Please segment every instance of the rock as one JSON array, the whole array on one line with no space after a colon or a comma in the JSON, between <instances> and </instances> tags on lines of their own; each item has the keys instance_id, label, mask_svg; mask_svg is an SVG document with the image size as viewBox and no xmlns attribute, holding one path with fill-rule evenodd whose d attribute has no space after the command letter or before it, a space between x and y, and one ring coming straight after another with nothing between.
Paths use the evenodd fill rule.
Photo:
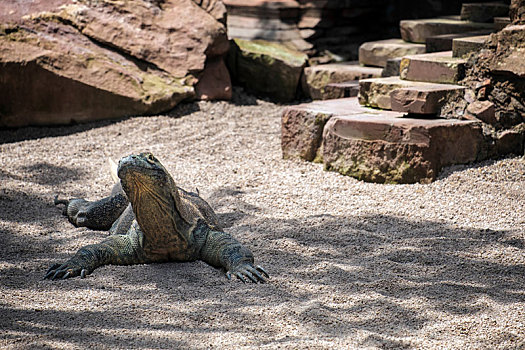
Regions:
<instances>
[{"instance_id":1,"label":"rock","mask_svg":"<svg viewBox=\"0 0 525 350\"><path fill-rule=\"evenodd\" d=\"M413 55L423 53L425 53L425 45L423 44L408 43L400 39L388 39L378 41L366 42L361 45L359 49L359 63L363 65L382 67L385 67L388 59L409 55Z\"/></svg>"},{"instance_id":2,"label":"rock","mask_svg":"<svg viewBox=\"0 0 525 350\"><path fill-rule=\"evenodd\" d=\"M403 40L416 43L424 43L428 37L444 34L448 34L466 32L481 30L488 30L492 29L493 25L488 23L480 23L467 21L463 21L451 18L431 18L433 19L402 20L400 23L401 36Z\"/></svg>"},{"instance_id":3,"label":"rock","mask_svg":"<svg viewBox=\"0 0 525 350\"><path fill-rule=\"evenodd\" d=\"M391 94L391 107L393 111L415 114L439 114L442 106L447 101L453 99L457 100L463 96L465 88L463 86L444 84L430 84L426 86L407 87L394 90Z\"/></svg>"},{"instance_id":4,"label":"rock","mask_svg":"<svg viewBox=\"0 0 525 350\"><path fill-rule=\"evenodd\" d=\"M510 17L494 17L494 29L495 31L499 31L511 23Z\"/></svg>"},{"instance_id":5,"label":"rock","mask_svg":"<svg viewBox=\"0 0 525 350\"><path fill-rule=\"evenodd\" d=\"M509 9L509 17L513 24L525 24L525 0L511 0L511 3Z\"/></svg>"},{"instance_id":6,"label":"rock","mask_svg":"<svg viewBox=\"0 0 525 350\"><path fill-rule=\"evenodd\" d=\"M76 0L26 0L22 1L18 0L2 0L0 3L0 24L4 25L22 23L24 15L25 16L42 12L53 12L58 11L61 6L66 5L73 4Z\"/></svg>"},{"instance_id":7,"label":"rock","mask_svg":"<svg viewBox=\"0 0 525 350\"><path fill-rule=\"evenodd\" d=\"M307 56L303 53L289 48L278 43L261 40L250 41L241 39L234 39L232 52L229 60L230 70L234 79L248 89L257 94L265 95L282 102L291 101L296 97L300 77L307 60Z\"/></svg>"},{"instance_id":8,"label":"rock","mask_svg":"<svg viewBox=\"0 0 525 350\"><path fill-rule=\"evenodd\" d=\"M476 160L482 143L482 133L478 122L438 119L424 119L394 118L387 116L376 116L360 115L358 116L340 116L331 118L326 124L323 135L322 151L325 168L369 182L388 183L427 183L434 180L443 166L468 163Z\"/></svg>"},{"instance_id":9,"label":"rock","mask_svg":"<svg viewBox=\"0 0 525 350\"><path fill-rule=\"evenodd\" d=\"M391 94L394 90L405 87L413 86L418 83L402 80L396 76L395 77L379 78L363 79L359 81L360 87L359 96L358 94L359 103L364 106L389 110L391 109Z\"/></svg>"},{"instance_id":10,"label":"rock","mask_svg":"<svg viewBox=\"0 0 525 350\"><path fill-rule=\"evenodd\" d=\"M81 4L66 6L58 15L62 21L69 21L85 35L98 42L107 44L138 59L151 63L176 77L183 77L194 71L203 71L207 57L223 56L227 53L229 45L224 26L208 15L192 1L188 0L176 1L177 0L166 1L161 8L154 6L150 2L142 0L130 0L123 2L111 2L82 0L90 5ZM198 37L194 33L209 33Z\"/></svg>"},{"instance_id":11,"label":"rock","mask_svg":"<svg viewBox=\"0 0 525 350\"><path fill-rule=\"evenodd\" d=\"M225 5L223 1L219 0L193 0L194 2L207 12L215 19L224 25L226 25L226 18L227 10Z\"/></svg>"},{"instance_id":12,"label":"rock","mask_svg":"<svg viewBox=\"0 0 525 350\"><path fill-rule=\"evenodd\" d=\"M234 38L249 40L254 40L259 39L263 40L281 42L295 40L302 40L301 34L298 29L265 29L249 27L242 27L230 26L228 29L228 33L229 37Z\"/></svg>"},{"instance_id":13,"label":"rock","mask_svg":"<svg viewBox=\"0 0 525 350\"><path fill-rule=\"evenodd\" d=\"M248 17L271 18L275 18L296 20L299 14L299 6L298 2L290 0L275 1L257 0L223 0L224 3L227 9L228 15L232 15Z\"/></svg>"},{"instance_id":14,"label":"rock","mask_svg":"<svg viewBox=\"0 0 525 350\"><path fill-rule=\"evenodd\" d=\"M284 159L298 158L310 161L314 161L318 155L318 151L321 141L322 133L325 123L331 116L330 114L318 113L314 111L302 110L295 108L289 108L284 111L282 118L282 128L281 144Z\"/></svg>"},{"instance_id":15,"label":"rock","mask_svg":"<svg viewBox=\"0 0 525 350\"><path fill-rule=\"evenodd\" d=\"M509 11L509 6L503 3L497 2L487 2L485 3L463 3L460 16L461 19L476 22L493 22L494 17L503 16L508 15Z\"/></svg>"},{"instance_id":16,"label":"rock","mask_svg":"<svg viewBox=\"0 0 525 350\"><path fill-rule=\"evenodd\" d=\"M489 101L475 101L467 106L467 113L472 116L488 124L495 126L498 124L498 120L496 118L495 112L495 108L493 103Z\"/></svg>"},{"instance_id":17,"label":"rock","mask_svg":"<svg viewBox=\"0 0 525 350\"><path fill-rule=\"evenodd\" d=\"M363 79L359 81L360 86L359 101L362 105L370 107L390 110L392 108L391 101L391 95L394 90L405 88L411 88L424 90L428 89L446 90L457 87L446 84L438 84L414 81L403 80L396 76L391 77L379 78Z\"/></svg>"},{"instance_id":18,"label":"rock","mask_svg":"<svg viewBox=\"0 0 525 350\"><path fill-rule=\"evenodd\" d=\"M358 104L357 98L346 98L322 101L316 101L309 103L288 107L283 113L281 121L282 121L282 146L283 158L298 158L310 161L320 161L322 158L319 148L321 144L323 129L327 121L334 116L355 115L387 115L393 117L403 117L402 113L389 112L376 110L363 107Z\"/></svg>"},{"instance_id":19,"label":"rock","mask_svg":"<svg viewBox=\"0 0 525 350\"><path fill-rule=\"evenodd\" d=\"M452 52L449 51L445 52L438 52L426 54L407 56L403 57L400 67L400 78L407 80L438 83L445 83L454 84L463 79L465 72L465 68L466 60L462 58L452 57Z\"/></svg>"},{"instance_id":20,"label":"rock","mask_svg":"<svg viewBox=\"0 0 525 350\"><path fill-rule=\"evenodd\" d=\"M11 25L4 25L0 34L0 81L10 82L0 85L1 126L14 126L67 123L119 117L136 114L153 114L171 109L181 100L194 97L194 86L202 77L206 83L206 77L212 71L217 72L219 62L228 50L228 43L224 26L203 10L204 6L212 12L221 6L201 3L201 7L191 0L165 1L160 8L155 2L143 0L132 0L119 2L78 0L73 3L63 1L64 6L56 8L57 0L50 3L45 9L55 11L28 14ZM232 88L223 68L221 75L213 75L221 79L213 82L216 89L224 91ZM212 89L204 86L204 82L199 82L199 90L208 92L199 95L210 98ZM45 78L48 84L34 83ZM30 5L40 2L31 0Z\"/></svg>"},{"instance_id":21,"label":"rock","mask_svg":"<svg viewBox=\"0 0 525 350\"><path fill-rule=\"evenodd\" d=\"M455 57L464 57L473 52L479 52L484 46L489 37L488 35L483 35L481 36L466 37L453 39L452 56Z\"/></svg>"},{"instance_id":22,"label":"rock","mask_svg":"<svg viewBox=\"0 0 525 350\"><path fill-rule=\"evenodd\" d=\"M400 65L402 58L403 57L398 57L396 58L391 58L387 60L385 67L384 66L381 76L382 77L400 76Z\"/></svg>"},{"instance_id":23,"label":"rock","mask_svg":"<svg viewBox=\"0 0 525 350\"><path fill-rule=\"evenodd\" d=\"M313 99L322 99L325 93L325 89L328 84L335 83L341 83L347 81L351 81L374 77L379 77L383 69L374 67L364 67L355 62L340 62L342 63L324 64L305 68L302 83L303 90L306 95Z\"/></svg>"},{"instance_id":24,"label":"rock","mask_svg":"<svg viewBox=\"0 0 525 350\"><path fill-rule=\"evenodd\" d=\"M271 18L249 17L242 16L236 15L231 15L227 17L228 28L240 28L257 29L261 31L265 31L293 30L298 28L295 24L285 22L278 18ZM228 35L236 37L231 31ZM255 38L249 38L252 39L257 39Z\"/></svg>"},{"instance_id":25,"label":"rock","mask_svg":"<svg viewBox=\"0 0 525 350\"><path fill-rule=\"evenodd\" d=\"M477 31L461 33L447 34L433 36L426 38L426 49L427 53L437 52L444 51L452 51L453 43L453 39L460 38L485 35L491 34L492 30L480 30L482 31Z\"/></svg>"},{"instance_id":26,"label":"rock","mask_svg":"<svg viewBox=\"0 0 525 350\"><path fill-rule=\"evenodd\" d=\"M193 87L182 80L155 69L144 70L141 65L116 52L97 45L73 27L52 21L41 21L34 23L28 23L14 31L0 36L0 126L5 127L15 127L35 125L62 124L120 117L130 115L158 113L172 108L183 99L194 96Z\"/></svg>"},{"instance_id":27,"label":"rock","mask_svg":"<svg viewBox=\"0 0 525 350\"><path fill-rule=\"evenodd\" d=\"M199 80L195 87L196 98L203 100L230 100L232 96L231 82L229 72L221 56L220 58L211 59L206 63L204 71L199 76Z\"/></svg>"},{"instance_id":28,"label":"rock","mask_svg":"<svg viewBox=\"0 0 525 350\"><path fill-rule=\"evenodd\" d=\"M324 93L322 96L322 100L331 99L336 99L341 98L354 97L358 96L359 90L359 82L356 80L352 81L337 83L331 83L327 85L324 89Z\"/></svg>"},{"instance_id":29,"label":"rock","mask_svg":"<svg viewBox=\"0 0 525 350\"><path fill-rule=\"evenodd\" d=\"M525 78L525 25L509 25L497 34L497 47L495 56L490 66L490 70L494 73L499 74L511 74L521 78Z\"/></svg>"},{"instance_id":30,"label":"rock","mask_svg":"<svg viewBox=\"0 0 525 350\"><path fill-rule=\"evenodd\" d=\"M505 130L498 132L496 137L495 144L496 151L498 156L502 156L510 154L519 155L524 154L525 150L524 148L525 144L525 128L523 124L522 125L515 127L511 129Z\"/></svg>"},{"instance_id":31,"label":"rock","mask_svg":"<svg viewBox=\"0 0 525 350\"><path fill-rule=\"evenodd\" d=\"M299 3L295 1L273 1L269 2L260 0L226 0L224 2L228 10L227 23L228 33L228 37L234 39L275 41L289 46L298 50L307 50L312 49L313 45L305 41L302 36L297 24L299 13Z\"/></svg>"}]
</instances>

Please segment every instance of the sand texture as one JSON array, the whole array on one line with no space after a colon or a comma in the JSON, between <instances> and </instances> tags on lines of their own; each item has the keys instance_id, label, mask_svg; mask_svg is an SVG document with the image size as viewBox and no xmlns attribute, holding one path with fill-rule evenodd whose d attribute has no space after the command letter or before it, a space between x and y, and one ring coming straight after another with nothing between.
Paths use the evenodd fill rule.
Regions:
<instances>
[{"instance_id":1,"label":"sand texture","mask_svg":"<svg viewBox=\"0 0 525 350\"><path fill-rule=\"evenodd\" d=\"M280 144L280 118L283 107L256 99L236 91L233 102L201 102L183 105L166 115L62 127L0 130L0 348L11 349L278 349L524 349L525 341L525 159L515 157L446 169L437 181L429 185L386 185L365 183L331 172L325 172L320 164L282 160ZM188 190L198 189L215 210L226 229L247 246L271 275L270 283L259 285L228 281L222 272L201 262L101 267L85 279L51 281L42 279L49 265L66 259L84 245L101 241L108 233L73 227L53 204L54 194L96 200L108 194L112 185L107 160L146 150L152 151L170 171L178 185Z\"/></svg>"}]
</instances>

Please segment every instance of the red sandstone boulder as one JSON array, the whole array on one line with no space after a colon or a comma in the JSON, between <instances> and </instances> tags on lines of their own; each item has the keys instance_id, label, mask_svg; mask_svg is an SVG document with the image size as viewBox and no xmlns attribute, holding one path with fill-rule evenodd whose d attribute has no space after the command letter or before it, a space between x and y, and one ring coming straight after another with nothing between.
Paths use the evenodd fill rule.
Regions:
<instances>
[{"instance_id":1,"label":"red sandstone boulder","mask_svg":"<svg viewBox=\"0 0 525 350\"><path fill-rule=\"evenodd\" d=\"M301 52L278 43L261 40L252 40L234 39L232 42L232 49L229 55L229 65L230 71L234 79L253 93L258 95L267 96L275 100L282 102L288 102L292 100L296 97L299 85L300 78L307 61L307 55Z\"/></svg>"},{"instance_id":2,"label":"red sandstone boulder","mask_svg":"<svg viewBox=\"0 0 525 350\"><path fill-rule=\"evenodd\" d=\"M128 115L157 113L171 109L181 100L196 96L207 99L231 97L231 85L228 72L221 61L229 46L224 25L215 19L220 16L220 5L186 0L170 0L159 3L142 0L132 0L120 2L79 0L72 4L67 1L54 0L44 6L29 6L27 11L46 10L20 19L13 14L27 15L19 6L7 13L0 34L0 126L15 126L64 123L120 117ZM7 2L2 9L7 10ZM32 4L41 4L35 0Z\"/></svg>"},{"instance_id":3,"label":"red sandstone boulder","mask_svg":"<svg viewBox=\"0 0 525 350\"><path fill-rule=\"evenodd\" d=\"M332 117L324 128L322 148L325 168L369 182L386 183L428 183L434 180L443 166L468 163L477 160L482 143L482 132L478 122L438 119L394 118L387 116L354 115L350 116Z\"/></svg>"},{"instance_id":4,"label":"red sandstone boulder","mask_svg":"<svg viewBox=\"0 0 525 350\"><path fill-rule=\"evenodd\" d=\"M318 101L292 106L285 109L282 116L282 133L281 137L283 158L287 159L294 158L298 158L310 161L322 161L322 151L318 148L321 146L323 130L326 123L330 118L338 116L370 116L374 118L379 117L400 118L404 115L401 113L368 108L359 105L358 98L347 98Z\"/></svg>"}]
</instances>

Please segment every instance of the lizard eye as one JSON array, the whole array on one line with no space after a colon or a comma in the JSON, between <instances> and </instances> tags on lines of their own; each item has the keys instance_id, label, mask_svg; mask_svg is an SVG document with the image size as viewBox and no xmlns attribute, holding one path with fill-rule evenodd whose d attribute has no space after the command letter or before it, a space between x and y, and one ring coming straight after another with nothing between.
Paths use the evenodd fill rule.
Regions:
<instances>
[{"instance_id":1,"label":"lizard eye","mask_svg":"<svg viewBox=\"0 0 525 350\"><path fill-rule=\"evenodd\" d=\"M155 158L154 157L151 153L147 155L146 159L149 163L153 163L155 162Z\"/></svg>"}]
</instances>

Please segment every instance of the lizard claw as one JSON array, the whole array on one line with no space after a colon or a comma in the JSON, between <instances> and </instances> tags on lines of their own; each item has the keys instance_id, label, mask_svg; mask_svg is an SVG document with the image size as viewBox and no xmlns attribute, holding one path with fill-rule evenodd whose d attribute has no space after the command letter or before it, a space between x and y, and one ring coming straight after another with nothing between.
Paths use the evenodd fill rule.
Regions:
<instances>
[{"instance_id":1,"label":"lizard claw","mask_svg":"<svg viewBox=\"0 0 525 350\"><path fill-rule=\"evenodd\" d=\"M44 278L45 279L57 280L58 279L65 279L80 276L83 278L82 275L85 277L87 271L73 262L69 261L63 264L56 263L52 265L48 270Z\"/></svg>"},{"instance_id":2,"label":"lizard claw","mask_svg":"<svg viewBox=\"0 0 525 350\"><path fill-rule=\"evenodd\" d=\"M226 277L231 281L232 274L234 275L244 283L247 283L247 279L254 283L265 283L269 277L269 274L259 265L255 266L248 262L244 262L234 267L226 273Z\"/></svg>"}]
</instances>

